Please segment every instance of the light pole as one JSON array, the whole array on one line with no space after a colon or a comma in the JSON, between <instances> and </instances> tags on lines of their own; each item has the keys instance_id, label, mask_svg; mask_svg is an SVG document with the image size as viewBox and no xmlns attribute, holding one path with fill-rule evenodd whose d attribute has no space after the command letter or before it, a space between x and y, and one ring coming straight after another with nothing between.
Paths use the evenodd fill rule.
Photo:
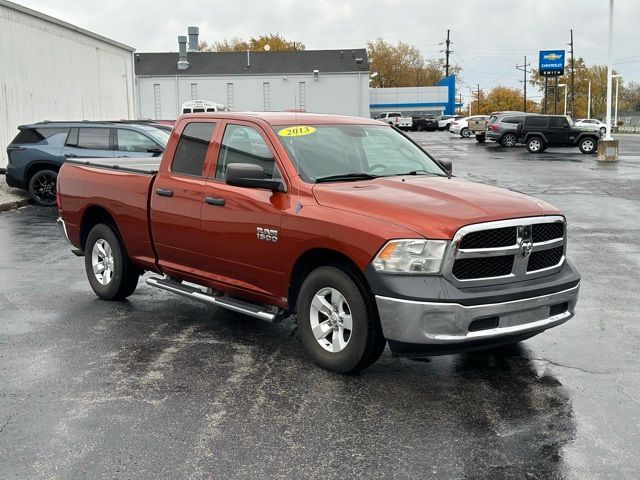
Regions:
<instances>
[{"instance_id":1,"label":"light pole","mask_svg":"<svg viewBox=\"0 0 640 480\"><path fill-rule=\"evenodd\" d=\"M589 80L588 83L588 97L587 114L587 118L590 119L591 117L591 80Z\"/></svg>"},{"instance_id":2,"label":"light pole","mask_svg":"<svg viewBox=\"0 0 640 480\"><path fill-rule=\"evenodd\" d=\"M609 16L608 57L607 80L607 94L606 117L606 135L605 140L612 140L611 133L611 117L612 83L612 51L613 29L613 0L609 0Z\"/></svg>"},{"instance_id":3,"label":"light pole","mask_svg":"<svg viewBox=\"0 0 640 480\"><path fill-rule=\"evenodd\" d=\"M567 88L567 84L559 84L556 86L560 87L564 87L564 113L563 113L566 117L567 111L567 93L568 89Z\"/></svg>"},{"instance_id":4,"label":"light pole","mask_svg":"<svg viewBox=\"0 0 640 480\"><path fill-rule=\"evenodd\" d=\"M619 79L621 76L620 74L616 74L611 76L616 79L615 102L614 124L614 126L617 126L618 116L618 99L619 83Z\"/></svg>"}]
</instances>

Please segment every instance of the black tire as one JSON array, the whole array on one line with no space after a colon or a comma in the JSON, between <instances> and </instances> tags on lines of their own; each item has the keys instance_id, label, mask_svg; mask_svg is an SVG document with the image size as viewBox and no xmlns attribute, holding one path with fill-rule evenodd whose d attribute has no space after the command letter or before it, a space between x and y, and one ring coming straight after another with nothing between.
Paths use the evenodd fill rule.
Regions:
<instances>
[{"instance_id":1,"label":"black tire","mask_svg":"<svg viewBox=\"0 0 640 480\"><path fill-rule=\"evenodd\" d=\"M593 154L597 152L597 140L592 137L586 137L581 139L578 146L580 150L583 154Z\"/></svg>"},{"instance_id":2,"label":"black tire","mask_svg":"<svg viewBox=\"0 0 640 480\"><path fill-rule=\"evenodd\" d=\"M484 135L476 135L475 137L477 142L482 143L484 143L486 140L486 136Z\"/></svg>"},{"instance_id":3,"label":"black tire","mask_svg":"<svg viewBox=\"0 0 640 480\"><path fill-rule=\"evenodd\" d=\"M425 131L425 129L426 129L424 125L420 124L418 124L416 130L419 132Z\"/></svg>"},{"instance_id":4,"label":"black tire","mask_svg":"<svg viewBox=\"0 0 640 480\"><path fill-rule=\"evenodd\" d=\"M298 327L303 345L315 363L325 369L339 373L352 373L363 369L375 363L382 353L386 343L382 331L375 306L361 281L353 274L347 270L336 266L323 266L312 271L305 279L299 293L297 305ZM325 289L333 289L339 292L345 301L353 324L346 344L341 351L332 352L323 347L314 335L312 328L312 304L317 294ZM326 342L332 344L336 333L329 328L323 337ZM317 313L317 319L325 319L324 324L331 320L329 316ZM340 308L335 313L339 315Z\"/></svg>"},{"instance_id":5,"label":"black tire","mask_svg":"<svg viewBox=\"0 0 640 480\"><path fill-rule=\"evenodd\" d=\"M538 136L533 136L528 139L526 144L527 146L527 150L531 153L537 154L543 152L546 148L546 147L542 138Z\"/></svg>"},{"instance_id":6,"label":"black tire","mask_svg":"<svg viewBox=\"0 0 640 480\"><path fill-rule=\"evenodd\" d=\"M468 128L467 129L466 127L462 129L460 133L461 137L465 138L469 138L471 134L471 133Z\"/></svg>"},{"instance_id":7,"label":"black tire","mask_svg":"<svg viewBox=\"0 0 640 480\"><path fill-rule=\"evenodd\" d=\"M137 286L140 271L131 264L121 240L114 228L106 224L96 224L89 233L85 247L85 267L88 280L95 294L100 298L106 300L122 300L133 294ZM105 259L109 268L102 268L103 273L94 273L94 263L102 258L101 264L105 266ZM98 252L99 248L111 254L106 256ZM99 241L100 247L95 247ZM111 271L110 277L106 274ZM109 248L105 248L105 243Z\"/></svg>"},{"instance_id":8,"label":"black tire","mask_svg":"<svg viewBox=\"0 0 640 480\"><path fill-rule=\"evenodd\" d=\"M37 205L50 207L56 205L56 185L58 172L48 169L44 169L36 172L31 178L28 186L29 192L32 198Z\"/></svg>"},{"instance_id":9,"label":"black tire","mask_svg":"<svg viewBox=\"0 0 640 480\"><path fill-rule=\"evenodd\" d=\"M601 127L599 131L600 135L603 136L606 134L606 127Z\"/></svg>"},{"instance_id":10,"label":"black tire","mask_svg":"<svg viewBox=\"0 0 640 480\"><path fill-rule=\"evenodd\" d=\"M514 147L517 143L517 138L516 134L508 132L503 135L500 141L501 145L508 148Z\"/></svg>"}]
</instances>

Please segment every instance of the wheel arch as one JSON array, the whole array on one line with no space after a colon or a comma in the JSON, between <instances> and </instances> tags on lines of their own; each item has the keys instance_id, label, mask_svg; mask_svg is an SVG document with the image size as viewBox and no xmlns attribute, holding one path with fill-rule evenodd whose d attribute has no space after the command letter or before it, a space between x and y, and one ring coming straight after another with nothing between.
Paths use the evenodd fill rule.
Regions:
<instances>
[{"instance_id":1,"label":"wheel arch","mask_svg":"<svg viewBox=\"0 0 640 480\"><path fill-rule=\"evenodd\" d=\"M114 228L116 234L124 247L124 242L122 242L122 238L116 221L114 215L105 208L105 207L97 205L89 205L84 211L81 218L80 227L80 248L84 251L89 233L94 226L101 223L106 224Z\"/></svg>"},{"instance_id":2,"label":"wheel arch","mask_svg":"<svg viewBox=\"0 0 640 480\"><path fill-rule=\"evenodd\" d=\"M343 253L333 249L327 248L312 248L302 253L295 262L289 279L288 296L288 301L289 309L293 314L297 307L298 293L302 284L309 273L315 269L322 266L336 266L352 276L361 289L368 295L370 299L373 298L371 290L362 272L354 260Z\"/></svg>"},{"instance_id":3,"label":"wheel arch","mask_svg":"<svg viewBox=\"0 0 640 480\"><path fill-rule=\"evenodd\" d=\"M24 179L27 186L28 186L31 179L37 172L46 169L50 169L59 172L61 165L56 163L49 160L36 160L29 163L25 169Z\"/></svg>"},{"instance_id":4,"label":"wheel arch","mask_svg":"<svg viewBox=\"0 0 640 480\"><path fill-rule=\"evenodd\" d=\"M538 132L530 132L525 135L525 143L529 141L530 138L535 137L540 137L546 145L548 141L544 133Z\"/></svg>"}]
</instances>

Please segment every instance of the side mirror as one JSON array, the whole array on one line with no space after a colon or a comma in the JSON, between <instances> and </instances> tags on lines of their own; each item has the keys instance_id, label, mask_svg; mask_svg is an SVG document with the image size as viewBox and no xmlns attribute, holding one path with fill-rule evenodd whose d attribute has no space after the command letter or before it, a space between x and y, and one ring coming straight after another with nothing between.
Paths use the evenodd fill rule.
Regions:
<instances>
[{"instance_id":1,"label":"side mirror","mask_svg":"<svg viewBox=\"0 0 640 480\"><path fill-rule=\"evenodd\" d=\"M153 155L153 156L157 156L162 154L165 151L160 147L153 147L146 150L148 151L146 152L154 154Z\"/></svg>"},{"instance_id":2,"label":"side mirror","mask_svg":"<svg viewBox=\"0 0 640 480\"><path fill-rule=\"evenodd\" d=\"M263 168L259 165L244 163L232 163L226 166L226 183L229 185L248 188L255 188L268 189L273 191L286 192L286 185L280 180L265 178L265 173Z\"/></svg>"},{"instance_id":3,"label":"side mirror","mask_svg":"<svg viewBox=\"0 0 640 480\"><path fill-rule=\"evenodd\" d=\"M451 175L453 170L452 161L450 160L438 160L438 161L443 168L444 168L449 175Z\"/></svg>"}]
</instances>

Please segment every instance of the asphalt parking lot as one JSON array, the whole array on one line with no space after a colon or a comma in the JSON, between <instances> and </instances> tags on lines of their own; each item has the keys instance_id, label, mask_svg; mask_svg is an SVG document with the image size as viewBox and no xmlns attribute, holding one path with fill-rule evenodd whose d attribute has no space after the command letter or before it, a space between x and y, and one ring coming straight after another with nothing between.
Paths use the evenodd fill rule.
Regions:
<instances>
[{"instance_id":1,"label":"asphalt parking lot","mask_svg":"<svg viewBox=\"0 0 640 480\"><path fill-rule=\"evenodd\" d=\"M550 149L539 155L456 137L444 131L410 134L436 156L453 160L455 174L476 181L505 187L547 199L563 210L569 220L569 256L584 275L576 318L517 346L495 352L436 357L421 361L393 358L387 350L376 365L355 376L340 376L317 368L307 360L292 319L274 325L172 296L142 284L128 302L113 303L97 300L85 277L83 260L75 257L55 226L56 211L31 206L0 215L0 479L135 478L373 478L532 479L637 478L640 465L640 323L640 136L621 136L621 161L604 165L574 149Z\"/></svg>"}]
</instances>

